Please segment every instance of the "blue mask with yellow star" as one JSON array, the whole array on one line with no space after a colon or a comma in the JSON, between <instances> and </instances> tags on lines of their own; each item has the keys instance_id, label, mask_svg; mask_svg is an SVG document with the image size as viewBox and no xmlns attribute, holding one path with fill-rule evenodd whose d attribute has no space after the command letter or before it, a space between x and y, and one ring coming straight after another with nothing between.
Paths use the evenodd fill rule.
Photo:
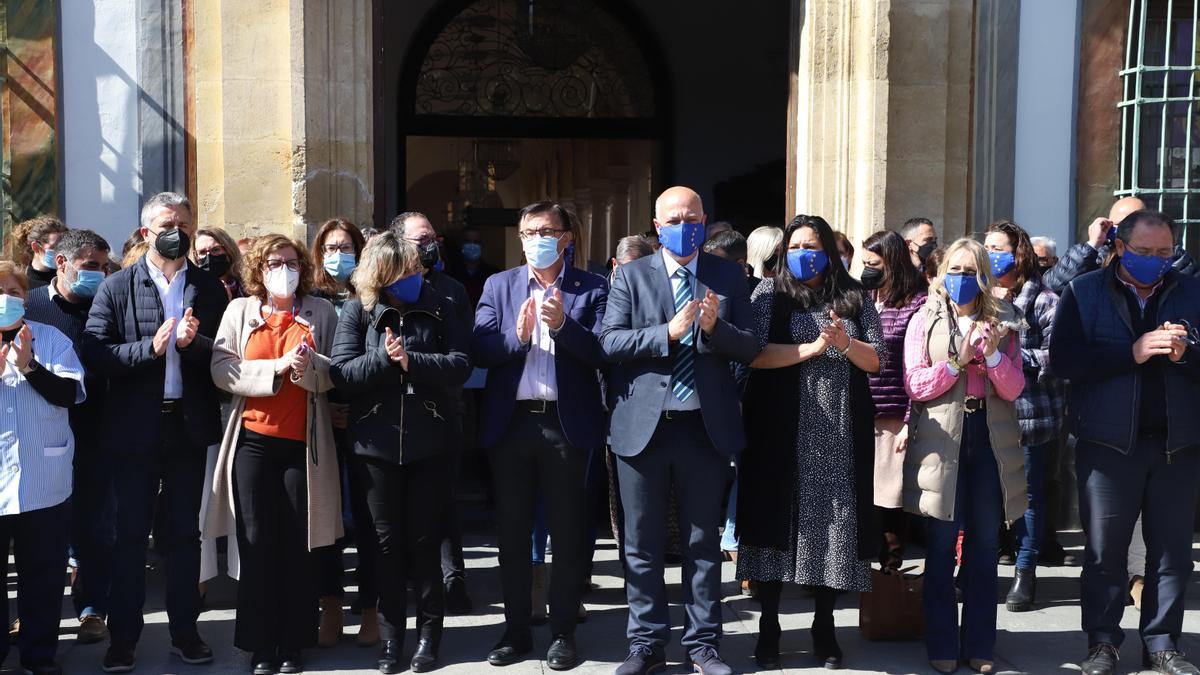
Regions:
<instances>
[{"instance_id":1,"label":"blue mask with yellow star","mask_svg":"<svg viewBox=\"0 0 1200 675\"><path fill-rule=\"evenodd\" d=\"M826 270L829 260L828 256L823 250L795 249L787 252L787 264L792 275L802 282L808 281L820 275Z\"/></svg>"}]
</instances>

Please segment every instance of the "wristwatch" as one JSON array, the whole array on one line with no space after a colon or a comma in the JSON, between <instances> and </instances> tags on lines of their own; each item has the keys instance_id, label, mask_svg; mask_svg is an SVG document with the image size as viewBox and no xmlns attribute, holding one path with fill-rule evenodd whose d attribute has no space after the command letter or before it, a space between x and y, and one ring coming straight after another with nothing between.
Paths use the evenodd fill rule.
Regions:
<instances>
[{"instance_id":1,"label":"wristwatch","mask_svg":"<svg viewBox=\"0 0 1200 675\"><path fill-rule=\"evenodd\" d=\"M31 359L29 363L23 368L19 368L18 371L23 375L27 375L41 366L35 359Z\"/></svg>"}]
</instances>

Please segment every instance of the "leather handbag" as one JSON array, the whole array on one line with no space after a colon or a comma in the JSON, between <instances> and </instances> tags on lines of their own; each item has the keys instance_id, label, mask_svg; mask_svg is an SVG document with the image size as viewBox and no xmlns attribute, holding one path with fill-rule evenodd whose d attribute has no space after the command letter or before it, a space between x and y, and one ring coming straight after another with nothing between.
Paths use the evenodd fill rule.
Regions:
<instances>
[{"instance_id":1,"label":"leather handbag","mask_svg":"<svg viewBox=\"0 0 1200 675\"><path fill-rule=\"evenodd\" d=\"M895 640L912 640L923 639L925 632L925 621L923 609L923 575L908 574L914 567L896 571L883 571L872 568L872 591L861 593L859 618L860 630L865 639L874 641Z\"/></svg>"}]
</instances>

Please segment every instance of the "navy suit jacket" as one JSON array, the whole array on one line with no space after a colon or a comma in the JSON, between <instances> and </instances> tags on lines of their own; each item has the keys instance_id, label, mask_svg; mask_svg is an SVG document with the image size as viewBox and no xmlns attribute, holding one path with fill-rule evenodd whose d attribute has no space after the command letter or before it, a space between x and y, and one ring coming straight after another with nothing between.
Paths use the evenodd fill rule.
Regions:
<instances>
[{"instance_id":1,"label":"navy suit jacket","mask_svg":"<svg viewBox=\"0 0 1200 675\"><path fill-rule=\"evenodd\" d=\"M668 323L675 316L674 295L661 252L618 266L610 294L601 340L609 366L607 384L611 421L610 443L615 454L631 458L643 451L653 435L671 392L670 382L675 356L682 345L668 339ZM696 342L695 383L705 427L716 450L726 457L740 451L745 443L738 388L729 363L750 363L760 351L754 332L746 275L741 265L701 252L696 265L696 299L702 299L710 289L721 299L717 323L711 336L699 331Z\"/></svg>"},{"instance_id":2,"label":"navy suit jacket","mask_svg":"<svg viewBox=\"0 0 1200 675\"><path fill-rule=\"evenodd\" d=\"M564 273L561 290L565 317L564 326L552 336L555 342L555 366L560 422L568 441L575 447L590 450L603 446L605 425L598 371L604 364L599 335L605 311L608 286L602 277L568 266ZM530 344L520 345L515 332L516 318L524 301L530 296L528 269L525 265L493 275L487 279L476 312L472 344L473 363L488 370L480 412L479 444L485 448L495 445L504 435L514 412L518 389Z\"/></svg>"}]
</instances>

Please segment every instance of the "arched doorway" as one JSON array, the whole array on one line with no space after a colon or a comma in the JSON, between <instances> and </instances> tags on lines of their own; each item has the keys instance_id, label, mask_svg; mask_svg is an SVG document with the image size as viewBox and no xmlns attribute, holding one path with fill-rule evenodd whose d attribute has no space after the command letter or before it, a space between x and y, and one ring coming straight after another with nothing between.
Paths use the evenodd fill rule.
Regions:
<instances>
[{"instance_id":1,"label":"arched doorway","mask_svg":"<svg viewBox=\"0 0 1200 675\"><path fill-rule=\"evenodd\" d=\"M580 218L575 258L581 263L601 264L621 236L645 230L654 191L668 181L670 90L656 45L631 8L614 0L450 0L433 9L409 45L399 84L399 180L404 208L427 211L451 233L465 225L481 226L490 263L503 268L519 259L519 246L504 225L515 225L515 208L536 199L553 198L568 204Z\"/></svg>"}]
</instances>

